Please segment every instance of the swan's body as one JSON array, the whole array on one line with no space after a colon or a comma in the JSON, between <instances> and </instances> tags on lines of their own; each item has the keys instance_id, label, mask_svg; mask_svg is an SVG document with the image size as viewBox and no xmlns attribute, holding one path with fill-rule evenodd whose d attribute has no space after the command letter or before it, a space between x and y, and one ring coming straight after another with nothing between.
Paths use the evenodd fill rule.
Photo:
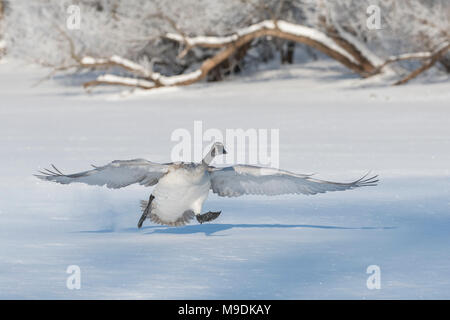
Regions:
<instances>
[{"instance_id":1,"label":"swan's body","mask_svg":"<svg viewBox=\"0 0 450 320\"><path fill-rule=\"evenodd\" d=\"M304 194L309 195L331 191L346 190L364 186L374 186L378 181L375 176L368 178L364 177L351 183L338 183L315 179L308 175L297 174L282 170L245 165L239 165L222 168L216 168L209 165L215 156L226 153L221 143L216 142L200 164L182 162L162 164L155 163L142 159L115 161L103 167L96 167L92 170L69 175L65 175L53 166L54 171L40 172L44 175L36 175L41 179L66 184L74 182L79 182L101 186L105 185L110 188L121 188L136 183L147 186L156 186L148 201L142 201L143 214L138 224L139 228L147 217L155 223L178 226L185 224L195 217L201 223L217 218L220 212L210 212L201 214L203 204L211 190L220 196L233 197L246 194L267 195L294 194Z\"/></svg>"},{"instance_id":2,"label":"swan's body","mask_svg":"<svg viewBox=\"0 0 450 320\"><path fill-rule=\"evenodd\" d=\"M202 207L204 202L208 196L211 185L209 172L206 165L198 164L189 164L182 163L171 166L166 174L160 179L153 192L154 199L152 203L150 220L164 224L183 224L193 217L192 213L196 215L201 214Z\"/></svg>"}]
</instances>

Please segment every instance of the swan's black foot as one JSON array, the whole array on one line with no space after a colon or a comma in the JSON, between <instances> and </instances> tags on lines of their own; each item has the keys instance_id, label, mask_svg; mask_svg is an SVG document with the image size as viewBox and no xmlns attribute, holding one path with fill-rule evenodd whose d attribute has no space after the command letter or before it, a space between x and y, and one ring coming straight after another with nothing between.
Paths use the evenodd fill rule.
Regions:
<instances>
[{"instance_id":1,"label":"swan's black foot","mask_svg":"<svg viewBox=\"0 0 450 320\"><path fill-rule=\"evenodd\" d=\"M201 224L205 222L208 222L216 219L221 213L221 211L217 212L213 212L209 211L209 212L202 214L196 215L197 221Z\"/></svg>"},{"instance_id":2,"label":"swan's black foot","mask_svg":"<svg viewBox=\"0 0 450 320\"><path fill-rule=\"evenodd\" d=\"M141 228L143 223L147 217L150 212L151 204L154 197L155 196L151 195L150 196L149 200L147 204L143 209L143 212L140 218L137 226L139 227L137 228ZM140 201L144 203L146 202L144 201Z\"/></svg>"}]
</instances>

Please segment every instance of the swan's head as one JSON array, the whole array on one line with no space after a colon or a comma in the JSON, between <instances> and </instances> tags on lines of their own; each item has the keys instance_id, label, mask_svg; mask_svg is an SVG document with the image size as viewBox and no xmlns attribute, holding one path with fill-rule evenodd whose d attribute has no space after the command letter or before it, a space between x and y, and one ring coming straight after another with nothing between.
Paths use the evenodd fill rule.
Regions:
<instances>
[{"instance_id":1,"label":"swan's head","mask_svg":"<svg viewBox=\"0 0 450 320\"><path fill-rule=\"evenodd\" d=\"M211 148L211 150L210 152L212 157L219 156L217 155L227 154L227 153L224 147L223 143L219 142L215 142Z\"/></svg>"},{"instance_id":2,"label":"swan's head","mask_svg":"<svg viewBox=\"0 0 450 320\"><path fill-rule=\"evenodd\" d=\"M210 151L206 154L204 160L203 158L203 163L209 165L216 156L224 154L228 154L227 153L224 147L223 143L219 142L215 142L211 147Z\"/></svg>"}]
</instances>

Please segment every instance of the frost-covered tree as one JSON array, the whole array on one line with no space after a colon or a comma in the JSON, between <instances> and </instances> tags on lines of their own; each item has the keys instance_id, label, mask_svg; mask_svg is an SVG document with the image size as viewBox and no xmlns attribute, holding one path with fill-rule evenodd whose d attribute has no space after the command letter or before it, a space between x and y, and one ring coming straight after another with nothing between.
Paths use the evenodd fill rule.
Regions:
<instances>
[{"instance_id":1,"label":"frost-covered tree","mask_svg":"<svg viewBox=\"0 0 450 320\"><path fill-rule=\"evenodd\" d=\"M335 23L343 29L365 43L371 51L382 57L392 57L401 55L406 60L417 60L408 58L403 54L418 53L430 53L437 50L450 42L450 2L446 0L404 0L400 1L392 0L338 0L334 1L323 1L323 15L330 24ZM367 8L374 5L379 8L380 18L380 28L371 29L366 26L367 18ZM440 56L439 61L444 64L449 53ZM414 64L408 63L403 67L414 67ZM414 57L420 58L420 54Z\"/></svg>"},{"instance_id":2,"label":"frost-covered tree","mask_svg":"<svg viewBox=\"0 0 450 320\"><path fill-rule=\"evenodd\" d=\"M387 70L388 65L399 61L416 60L423 62L418 70L416 64L403 64L400 73L414 70L415 74L407 75L413 77L432 66L438 61L447 66L449 18L449 2L444 0L429 1L425 0L241 0L129 0L16 0L11 2L6 19L6 41L10 54L60 70L67 69L78 70L97 68L108 68L109 76L101 76L86 85L119 84L151 88L167 85L179 85L192 83L202 79L219 80L231 73L240 71L254 64L266 63L277 56L284 63L292 63L295 50L321 51L362 76L367 77ZM369 5L379 6L381 17L381 27L375 30L368 28L366 24L368 18L367 9ZM79 27L74 28L71 19L79 13ZM80 10L70 11L71 6L76 6Z\"/></svg>"}]
</instances>

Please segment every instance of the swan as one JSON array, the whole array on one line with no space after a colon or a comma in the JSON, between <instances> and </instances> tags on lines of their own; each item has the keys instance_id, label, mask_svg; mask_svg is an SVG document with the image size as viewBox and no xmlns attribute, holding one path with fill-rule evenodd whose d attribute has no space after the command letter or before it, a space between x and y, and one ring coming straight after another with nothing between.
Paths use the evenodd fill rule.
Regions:
<instances>
[{"instance_id":1,"label":"swan","mask_svg":"<svg viewBox=\"0 0 450 320\"><path fill-rule=\"evenodd\" d=\"M104 166L93 166L92 170L71 174L64 174L53 165L52 170L46 169L35 176L43 180L52 181L62 184L67 184L76 182L112 188L122 188L137 183L146 186L152 186L156 185L148 201L141 201L142 215L138 223L138 228L142 227L143 222L148 219L155 223L172 226L183 226L195 217L199 223L215 220L222 211L201 213L203 204L209 194L209 190L223 197L235 197L248 194L259 195L303 194L307 195L352 189L365 186L375 186L378 182L377 175L367 178L368 174L357 180L349 183L342 183L319 180L307 174L298 174L287 171L250 165L237 165L221 168L210 166L214 157L227 153L222 143L216 141L201 163L192 163L178 162L159 164L144 159L124 160L116 160Z\"/></svg>"}]
</instances>

